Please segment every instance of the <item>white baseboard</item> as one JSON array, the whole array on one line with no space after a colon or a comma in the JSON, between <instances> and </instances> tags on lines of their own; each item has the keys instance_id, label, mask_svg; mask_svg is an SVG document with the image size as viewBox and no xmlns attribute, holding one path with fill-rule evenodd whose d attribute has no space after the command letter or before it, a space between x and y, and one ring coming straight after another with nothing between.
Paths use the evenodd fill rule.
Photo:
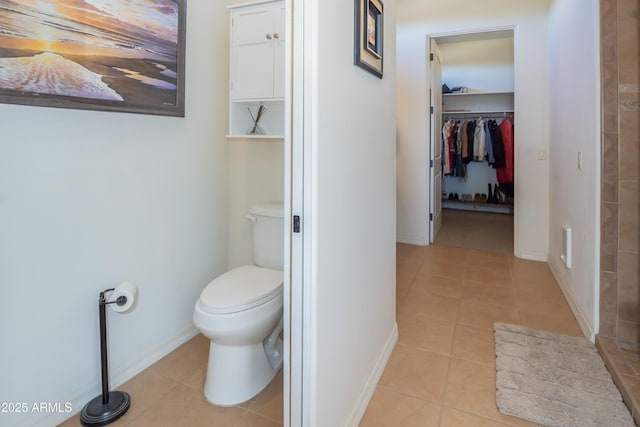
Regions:
<instances>
[{"instance_id":1,"label":"white baseboard","mask_svg":"<svg viewBox=\"0 0 640 427\"><path fill-rule=\"evenodd\" d=\"M378 383L380 379L399 337L397 323L394 323L392 330L367 380L344 427L357 427L361 420L376 389Z\"/></svg>"},{"instance_id":2,"label":"white baseboard","mask_svg":"<svg viewBox=\"0 0 640 427\"><path fill-rule=\"evenodd\" d=\"M415 236L401 235L397 235L396 238L397 243L409 244L413 245L424 246L429 245L428 238L427 239L421 238Z\"/></svg>"},{"instance_id":3,"label":"white baseboard","mask_svg":"<svg viewBox=\"0 0 640 427\"><path fill-rule=\"evenodd\" d=\"M588 322L586 317L576 302L575 298L570 288L563 280L561 274L559 274L558 268L564 268L564 266L559 266L552 262L548 262L548 264L552 273L571 309L585 337L595 344L595 332Z\"/></svg>"},{"instance_id":4,"label":"white baseboard","mask_svg":"<svg viewBox=\"0 0 640 427\"><path fill-rule=\"evenodd\" d=\"M537 252L531 252L523 251L516 254L517 257L523 259L527 260L536 261L547 262L548 260L548 255L547 253Z\"/></svg>"},{"instance_id":5,"label":"white baseboard","mask_svg":"<svg viewBox=\"0 0 640 427\"><path fill-rule=\"evenodd\" d=\"M110 385L112 390L129 380L198 334L198 330L194 325L190 325L176 336L158 347L149 351L137 360L124 367L120 367L112 371L110 377ZM58 425L82 410L83 406L92 399L101 394L101 384L97 383L86 386L62 400L63 404L67 402L71 403L72 411L68 413L45 413L37 414L22 421L15 427L49 427Z\"/></svg>"}]
</instances>

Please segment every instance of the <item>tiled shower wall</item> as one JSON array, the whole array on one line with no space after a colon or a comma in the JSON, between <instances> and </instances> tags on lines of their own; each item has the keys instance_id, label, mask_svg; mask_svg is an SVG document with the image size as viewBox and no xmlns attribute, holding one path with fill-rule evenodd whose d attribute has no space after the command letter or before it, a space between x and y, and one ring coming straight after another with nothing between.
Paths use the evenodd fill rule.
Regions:
<instances>
[{"instance_id":1,"label":"tiled shower wall","mask_svg":"<svg viewBox=\"0 0 640 427\"><path fill-rule=\"evenodd\" d=\"M600 335L612 338L623 347L640 348L640 0L600 0L601 16L602 121L602 131L601 260Z\"/></svg>"}]
</instances>

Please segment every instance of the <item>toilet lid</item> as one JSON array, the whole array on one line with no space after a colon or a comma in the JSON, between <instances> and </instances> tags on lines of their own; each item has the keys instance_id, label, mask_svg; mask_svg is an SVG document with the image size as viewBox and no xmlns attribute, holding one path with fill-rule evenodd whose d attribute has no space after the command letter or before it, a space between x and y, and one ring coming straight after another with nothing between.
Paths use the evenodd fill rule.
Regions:
<instances>
[{"instance_id":1,"label":"toilet lid","mask_svg":"<svg viewBox=\"0 0 640 427\"><path fill-rule=\"evenodd\" d=\"M232 313L249 309L262 304L282 294L283 272L279 270L268 269L250 265L245 265L229 271L218 277L208 284L200 296L200 307L206 312L218 314Z\"/></svg>"}]
</instances>

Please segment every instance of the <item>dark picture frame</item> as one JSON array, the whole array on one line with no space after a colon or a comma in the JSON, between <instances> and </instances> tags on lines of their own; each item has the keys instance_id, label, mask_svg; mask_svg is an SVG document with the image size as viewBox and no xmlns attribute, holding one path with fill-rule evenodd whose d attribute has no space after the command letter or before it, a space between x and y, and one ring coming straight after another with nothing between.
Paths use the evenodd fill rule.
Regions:
<instances>
[{"instance_id":1,"label":"dark picture frame","mask_svg":"<svg viewBox=\"0 0 640 427\"><path fill-rule=\"evenodd\" d=\"M380 78L383 78L383 68L384 12L382 0L355 0L354 47L354 64L366 70Z\"/></svg>"},{"instance_id":2,"label":"dark picture frame","mask_svg":"<svg viewBox=\"0 0 640 427\"><path fill-rule=\"evenodd\" d=\"M0 103L92 110L149 114L185 117L185 64L186 0L159 0L136 3L125 0L114 0L107 2L60 0L53 2L23 2L19 0L5 0L0 18Z\"/></svg>"}]
</instances>

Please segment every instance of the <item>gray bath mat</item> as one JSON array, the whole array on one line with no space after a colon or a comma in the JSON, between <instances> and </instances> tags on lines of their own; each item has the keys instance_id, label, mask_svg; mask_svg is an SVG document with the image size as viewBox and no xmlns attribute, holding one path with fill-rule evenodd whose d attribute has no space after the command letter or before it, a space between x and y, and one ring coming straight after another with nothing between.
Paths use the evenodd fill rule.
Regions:
<instances>
[{"instance_id":1,"label":"gray bath mat","mask_svg":"<svg viewBox=\"0 0 640 427\"><path fill-rule=\"evenodd\" d=\"M520 326L496 322L494 326L496 346L496 402L500 412L549 427L634 427L633 420L595 347L588 341L581 338L534 330Z\"/></svg>"}]
</instances>

